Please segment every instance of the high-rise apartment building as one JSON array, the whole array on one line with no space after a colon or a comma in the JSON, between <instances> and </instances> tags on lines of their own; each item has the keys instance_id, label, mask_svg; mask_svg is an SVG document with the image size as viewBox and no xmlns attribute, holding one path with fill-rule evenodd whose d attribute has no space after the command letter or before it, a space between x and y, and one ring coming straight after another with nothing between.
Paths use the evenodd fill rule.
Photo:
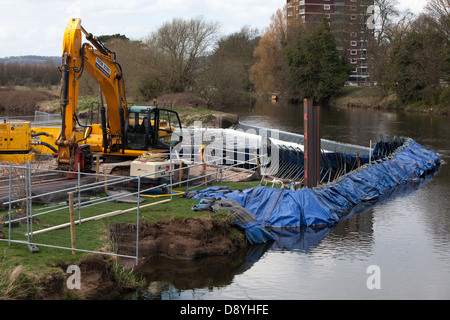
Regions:
<instances>
[{"instance_id":1,"label":"high-rise apartment building","mask_svg":"<svg viewBox=\"0 0 450 320\"><path fill-rule=\"evenodd\" d=\"M368 52L370 40L373 36L373 24L372 17L374 0L287 0L287 10L288 22L298 21L307 26L314 27L314 24L321 23L324 15L328 20L337 42L337 49L346 56L348 63L354 68L349 80L361 84L368 84L370 79L369 75L368 60Z\"/></svg>"}]
</instances>

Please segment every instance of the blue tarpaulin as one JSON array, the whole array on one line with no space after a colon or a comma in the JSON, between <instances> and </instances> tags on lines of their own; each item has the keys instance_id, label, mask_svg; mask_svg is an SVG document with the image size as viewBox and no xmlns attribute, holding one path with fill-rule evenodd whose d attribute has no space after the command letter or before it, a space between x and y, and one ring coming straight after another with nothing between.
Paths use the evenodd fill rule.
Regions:
<instances>
[{"instance_id":1,"label":"blue tarpaulin","mask_svg":"<svg viewBox=\"0 0 450 320\"><path fill-rule=\"evenodd\" d=\"M233 215L235 224L245 231L247 240L251 244L260 244L274 239L270 233L264 228L252 213L251 213L236 201L232 199L218 199L211 197L211 193L217 194L217 187L211 187L198 193L198 195L206 194L209 197L200 199L199 204L193 206L192 210L197 211L209 211L216 212L220 210L226 210ZM192 197L195 198L197 194ZM224 191L226 189L220 189Z\"/></svg>"},{"instance_id":2,"label":"blue tarpaulin","mask_svg":"<svg viewBox=\"0 0 450 320\"><path fill-rule=\"evenodd\" d=\"M269 232L256 220L242 224L238 222L234 222L245 231L247 241L251 244L259 244L264 243L268 241L274 240L274 239L270 232Z\"/></svg>"},{"instance_id":3,"label":"blue tarpaulin","mask_svg":"<svg viewBox=\"0 0 450 320\"><path fill-rule=\"evenodd\" d=\"M336 224L342 216L357 204L377 199L392 188L411 181L416 181L425 175L437 169L440 163L440 156L432 151L427 150L411 139L406 139L404 143L387 157L365 165L345 175L333 182L311 189L292 190L280 189L262 186L232 192L228 189L222 189L214 187L199 191L196 197L212 196L217 199L230 199L235 200L244 208L254 215L257 221L264 227L279 228L284 228L305 226L309 227Z\"/></svg>"}]
</instances>

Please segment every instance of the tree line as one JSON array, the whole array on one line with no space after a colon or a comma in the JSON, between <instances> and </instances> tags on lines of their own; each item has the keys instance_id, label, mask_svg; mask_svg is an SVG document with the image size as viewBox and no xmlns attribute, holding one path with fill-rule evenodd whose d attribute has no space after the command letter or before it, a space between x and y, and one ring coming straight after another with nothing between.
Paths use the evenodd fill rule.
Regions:
<instances>
[{"instance_id":1,"label":"tree line","mask_svg":"<svg viewBox=\"0 0 450 320\"><path fill-rule=\"evenodd\" d=\"M449 107L450 90L447 85L450 80L450 0L428 0L424 12L417 16L408 11L402 12L396 8L397 0L376 0L379 24L370 47L370 72L386 93L391 92L395 93L401 104L408 104L420 102L430 105L445 104Z\"/></svg>"},{"instance_id":2,"label":"tree line","mask_svg":"<svg viewBox=\"0 0 450 320\"><path fill-rule=\"evenodd\" d=\"M329 101L339 93L350 73L346 57L336 49L336 39L326 19L313 28L308 29L300 23L288 23L286 7L275 12L267 29L262 32L247 25L235 33L220 36L219 24L200 18L185 19L177 18L164 24L141 40L131 40L121 34L100 37L107 47L115 52L124 72L129 101L149 101L164 93L192 92L198 94L209 106L224 106L238 104L249 100L249 94L285 93L288 98L299 100L307 97L322 101ZM449 0L428 0L425 11L417 16L397 10L397 0L375 0L376 27L368 46L368 64L372 83L385 92L395 93L401 103L407 104L426 99L443 99L449 92L442 87L449 79L450 62L449 37L450 31ZM54 65L28 66L0 64L0 84L14 83L24 85L30 83L57 84L61 77ZM82 76L81 94L98 94L98 85L91 77Z\"/></svg>"},{"instance_id":3,"label":"tree line","mask_svg":"<svg viewBox=\"0 0 450 320\"><path fill-rule=\"evenodd\" d=\"M59 84L61 77L61 75L53 61L49 60L41 64L24 64L15 62L11 63L4 62L0 62L0 86L12 86L16 85L20 86L37 87L47 87Z\"/></svg>"},{"instance_id":4,"label":"tree line","mask_svg":"<svg viewBox=\"0 0 450 320\"><path fill-rule=\"evenodd\" d=\"M245 26L238 31L228 35L220 36L220 29L217 23L208 21L202 18L182 19L176 18L166 23L140 41L132 40L122 37L115 37L105 40L105 45L116 54L124 72L127 89L127 96L134 101L145 100L149 101L164 93L192 92L200 96L208 106L224 106L236 104L248 98L248 94L255 91L254 87L249 78L249 70L256 60L253 54L260 38L260 33L257 29ZM91 79L84 79L83 88L85 93L98 93L98 85Z\"/></svg>"},{"instance_id":5,"label":"tree line","mask_svg":"<svg viewBox=\"0 0 450 320\"><path fill-rule=\"evenodd\" d=\"M257 94L271 94L275 92L287 92L291 99L301 99L303 95L311 96L319 101L327 100L338 92L349 75L350 69L336 49L336 42L328 24L324 22L310 33L303 33L300 25L288 28L285 8L279 10L273 15L271 24L263 34L256 29L246 26L231 34L220 37L217 23L207 21L202 18L186 19L177 18L165 23L141 41L133 41L123 37L109 37L104 43L116 53L124 71L128 96L135 100L143 99L150 100L164 93L194 92L204 100L207 105L224 107L248 102L251 95ZM83 87L91 94L99 90L94 80L85 80Z\"/></svg>"}]
</instances>

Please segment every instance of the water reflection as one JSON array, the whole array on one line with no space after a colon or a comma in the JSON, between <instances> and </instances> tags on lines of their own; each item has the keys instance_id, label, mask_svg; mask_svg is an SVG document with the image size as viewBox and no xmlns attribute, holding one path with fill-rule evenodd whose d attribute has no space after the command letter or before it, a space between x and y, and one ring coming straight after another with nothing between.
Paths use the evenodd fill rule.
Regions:
<instances>
[{"instance_id":1,"label":"water reflection","mask_svg":"<svg viewBox=\"0 0 450 320\"><path fill-rule=\"evenodd\" d=\"M430 148L437 152L448 150L448 142L447 138L450 134L449 117L444 115L432 115L413 113L399 112L371 109L339 109L332 106L321 106L322 138L347 143L369 147L370 140L374 140L374 133L381 133L393 136L403 136L412 138L426 148ZM285 102L274 103L259 99L250 107L241 107L230 110L240 115L240 122L263 127L272 128L295 133L303 134L303 106L299 104L293 104Z\"/></svg>"},{"instance_id":2,"label":"water reflection","mask_svg":"<svg viewBox=\"0 0 450 320\"><path fill-rule=\"evenodd\" d=\"M136 269L136 273L142 275L148 284L148 288L143 292L136 292L127 299L159 300L164 299L180 299L182 292L199 289L208 289L209 291L232 284L235 277L248 271L270 250L280 251L280 250L308 252L317 246L323 238L327 236L334 227L324 227L315 229L308 228L276 229L269 230L277 240L264 244L252 246L245 250L241 250L230 255L202 258L194 260L182 260L163 258L152 259Z\"/></svg>"},{"instance_id":3,"label":"water reflection","mask_svg":"<svg viewBox=\"0 0 450 320\"><path fill-rule=\"evenodd\" d=\"M243 249L228 255L199 258L194 260L184 260L164 258L155 258L150 260L136 269L136 273L142 276L148 284L148 289L144 292L136 293L131 297L134 299L147 299L158 300L167 298L172 299L179 295L181 291L192 290L199 288L208 288L212 290L215 287L222 287L232 283L234 276L244 273L252 267L264 254L272 244L272 243L258 245L252 246L248 249Z\"/></svg>"},{"instance_id":4,"label":"water reflection","mask_svg":"<svg viewBox=\"0 0 450 320\"><path fill-rule=\"evenodd\" d=\"M163 258L155 258L142 265L136 272L141 275L149 282L159 281L171 283L176 287L183 290L187 289L202 288L206 288L216 286L223 286L231 283L236 270L244 264L247 258L247 254L245 250L241 250L229 255L200 258L195 260L186 260Z\"/></svg>"},{"instance_id":5,"label":"water reflection","mask_svg":"<svg viewBox=\"0 0 450 320\"><path fill-rule=\"evenodd\" d=\"M273 236L275 240L272 246L271 245L271 250L286 251L294 251L302 253L306 253L312 250L327 236L328 236L335 227L335 226L327 227L329 226L323 226L312 228L308 227L275 229L270 229L270 231Z\"/></svg>"}]
</instances>

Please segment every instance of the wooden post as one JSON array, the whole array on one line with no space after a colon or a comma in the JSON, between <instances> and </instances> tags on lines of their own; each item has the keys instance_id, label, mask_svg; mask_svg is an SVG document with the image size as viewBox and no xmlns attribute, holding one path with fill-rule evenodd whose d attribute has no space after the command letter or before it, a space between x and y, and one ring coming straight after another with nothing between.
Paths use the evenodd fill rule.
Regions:
<instances>
[{"instance_id":1,"label":"wooden post","mask_svg":"<svg viewBox=\"0 0 450 320\"><path fill-rule=\"evenodd\" d=\"M257 168L257 170L260 166L259 160L257 152L254 152L254 156L256 161Z\"/></svg>"},{"instance_id":2,"label":"wooden post","mask_svg":"<svg viewBox=\"0 0 450 320\"><path fill-rule=\"evenodd\" d=\"M178 182L181 182L182 180L182 164L181 161L178 165L178 171L179 169L178 174Z\"/></svg>"},{"instance_id":3,"label":"wooden post","mask_svg":"<svg viewBox=\"0 0 450 320\"><path fill-rule=\"evenodd\" d=\"M202 145L200 150L199 152L200 160L202 163L202 173L204 177L205 184L207 185L208 183L206 173L207 173L206 170L205 156L205 152L206 146L204 145Z\"/></svg>"},{"instance_id":4,"label":"wooden post","mask_svg":"<svg viewBox=\"0 0 450 320\"><path fill-rule=\"evenodd\" d=\"M70 220L71 240L71 245L72 249L76 249L76 244L75 227L74 208L74 199L73 194L71 191L69 194L68 192L69 198L69 210ZM72 250L72 253L73 255L77 252L74 250Z\"/></svg>"},{"instance_id":5,"label":"wooden post","mask_svg":"<svg viewBox=\"0 0 450 320\"><path fill-rule=\"evenodd\" d=\"M305 174L305 185L309 188L315 188L320 180L320 151L321 147L320 126L320 106L313 106L313 101L310 99L305 99L304 102L304 152Z\"/></svg>"}]
</instances>

